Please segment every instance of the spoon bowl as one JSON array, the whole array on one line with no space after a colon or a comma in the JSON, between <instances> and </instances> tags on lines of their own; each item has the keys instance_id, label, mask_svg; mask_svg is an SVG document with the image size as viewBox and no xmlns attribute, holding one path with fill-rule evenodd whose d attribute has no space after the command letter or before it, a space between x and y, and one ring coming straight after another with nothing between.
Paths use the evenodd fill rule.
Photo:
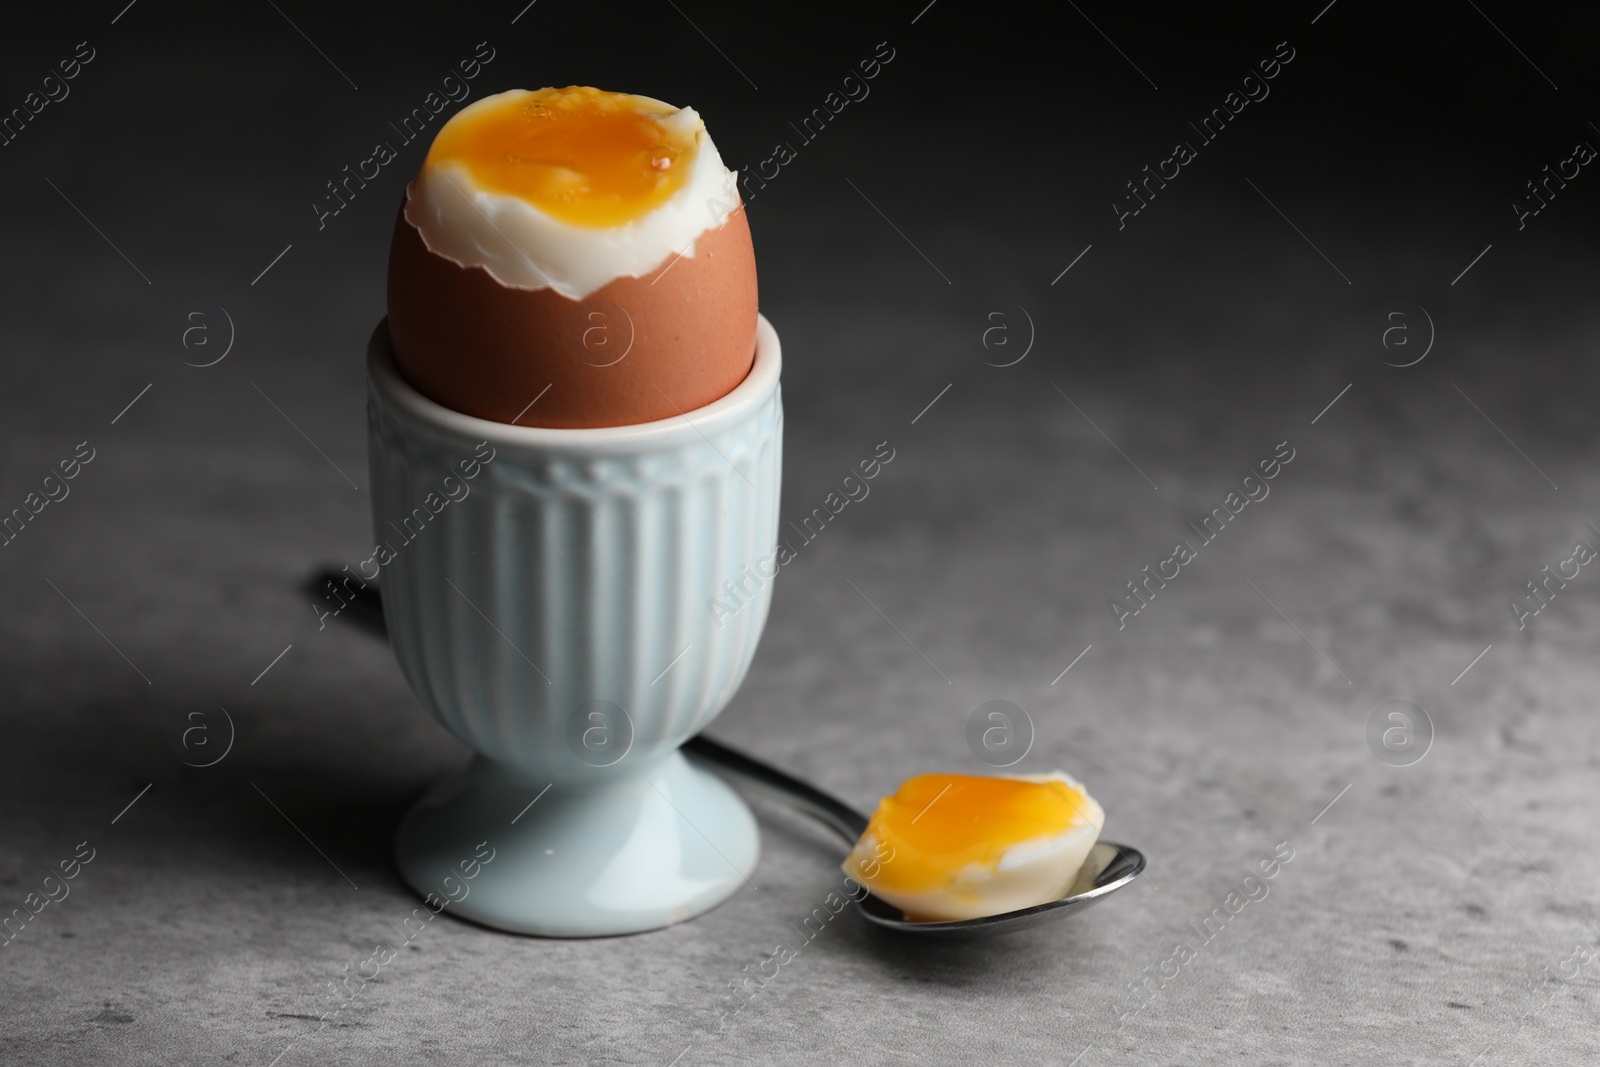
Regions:
<instances>
[{"instance_id":1,"label":"spoon bowl","mask_svg":"<svg viewBox=\"0 0 1600 1067\"><path fill-rule=\"evenodd\" d=\"M923 922L910 919L899 909L870 893L856 903L861 914L876 925L899 932L956 938L1018 931L1083 911L1139 877L1145 866L1145 856L1135 848L1104 840L1096 843L1067 894L1056 900L1004 913L961 920ZM702 761L735 780L820 820L852 847L866 829L868 817L843 802L771 766L699 734L681 746L684 754Z\"/></svg>"}]
</instances>

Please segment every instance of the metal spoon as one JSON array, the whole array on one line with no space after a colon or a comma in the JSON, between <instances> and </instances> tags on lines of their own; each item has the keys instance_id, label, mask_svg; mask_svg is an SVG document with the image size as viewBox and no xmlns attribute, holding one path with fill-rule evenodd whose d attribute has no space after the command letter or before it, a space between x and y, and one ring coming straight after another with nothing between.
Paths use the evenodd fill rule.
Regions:
<instances>
[{"instance_id":1,"label":"metal spoon","mask_svg":"<svg viewBox=\"0 0 1600 1067\"><path fill-rule=\"evenodd\" d=\"M882 927L903 932L959 937L1016 931L1082 911L1137 878L1146 866L1143 854L1134 848L1103 840L1095 844L1069 893L1058 900L1002 914L955 921L921 922L910 920L897 908L869 894L857 902L858 909L869 920ZM702 735L690 739L681 748L686 755L704 761L730 777L818 819L853 847L868 825L867 817L834 797L771 766ZM386 636L377 588L365 587L352 593L352 621L378 636ZM309 579L306 589L319 594L338 586L344 575L329 569Z\"/></svg>"},{"instance_id":2,"label":"metal spoon","mask_svg":"<svg viewBox=\"0 0 1600 1067\"><path fill-rule=\"evenodd\" d=\"M1145 858L1137 849L1103 840L1095 844L1068 895L1054 901L1001 914L954 921L920 922L910 920L897 908L870 894L858 901L858 909L869 920L882 927L902 932L951 936L970 936L1019 930L1082 911L1135 879L1144 870ZM686 755L708 763L726 775L805 812L835 831L851 847L867 828L868 817L839 800L771 766L702 735L690 739L681 748Z\"/></svg>"}]
</instances>

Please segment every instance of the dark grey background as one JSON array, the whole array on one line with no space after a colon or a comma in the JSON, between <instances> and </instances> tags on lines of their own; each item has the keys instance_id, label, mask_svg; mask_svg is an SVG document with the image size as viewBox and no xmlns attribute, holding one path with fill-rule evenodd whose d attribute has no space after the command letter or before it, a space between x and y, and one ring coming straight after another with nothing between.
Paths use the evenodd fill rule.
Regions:
<instances>
[{"instance_id":1,"label":"dark grey background","mask_svg":"<svg viewBox=\"0 0 1600 1067\"><path fill-rule=\"evenodd\" d=\"M1593 917L1597 572L1588 569L1519 632L1508 601L1595 531L1596 190L1592 164L1519 232L1510 203L1579 139L1598 146L1593 17L1467 1L1409 14L1354 0L1207 11L1069 4L1052 14L949 0L924 7L533 4L386 7L330 13L301 2L213 5L118 1L10 12L0 51L0 109L9 110L84 39L97 56L1 155L0 510L9 511L84 439L97 457L0 557L0 912L9 912L85 839L97 857L0 955L0 1058L9 1063L679 1062L1424 1063L1578 1062L1595 1058L1595 965L1572 953L1600 943ZM319 632L304 581L317 564L358 560L368 545L362 349L381 313L388 230L420 141L319 233L311 202L483 40L497 51L473 91L586 82L696 106L731 167L754 164L883 40L896 58L750 205L765 311L785 342L785 519L799 519L885 439L897 458L782 575L755 668L714 731L864 805L919 770L985 770L964 741L968 714L988 699L1018 702L1038 729L1021 771L1071 770L1107 808L1107 833L1148 853L1149 876L1078 921L993 944L904 944L843 914L737 1016L728 989L836 885L837 848L804 820L761 806L765 850L752 889L691 924L635 938L564 943L504 936L442 917L327 1027L331 990L414 905L387 858L391 826L414 794L467 751L419 709L381 641L341 624ZM1120 632L1106 602L1286 439L1297 457L1223 535ZM1297 58L1121 232L1109 204L1283 40ZM1172 980L1138 987L1279 841L1296 859ZM1391 768L1368 751L1367 717L1393 698L1426 708L1437 736L1421 763ZM1437 342L1416 367L1380 344L1386 312L1425 307ZM226 759L204 770L179 735L222 706L238 731ZM1037 336L1021 364L981 343L997 320L1022 344L1026 309ZM206 322L212 347L184 349L182 332Z\"/></svg>"}]
</instances>

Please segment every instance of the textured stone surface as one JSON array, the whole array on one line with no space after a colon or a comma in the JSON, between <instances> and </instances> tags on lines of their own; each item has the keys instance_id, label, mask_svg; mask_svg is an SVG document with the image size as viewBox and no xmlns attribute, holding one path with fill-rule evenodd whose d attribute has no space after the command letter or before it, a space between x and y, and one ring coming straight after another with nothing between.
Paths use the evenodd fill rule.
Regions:
<instances>
[{"instance_id":1,"label":"textured stone surface","mask_svg":"<svg viewBox=\"0 0 1600 1067\"><path fill-rule=\"evenodd\" d=\"M0 507L13 508L86 438L96 457L0 557L0 910L13 909L86 839L95 859L0 954L0 1058L9 1063L1314 1063L1594 1062L1596 965L1563 961L1600 941L1593 915L1600 572L1589 569L1519 633L1507 600L1597 525L1595 197L1587 172L1520 233L1505 203L1583 127L1553 114L1554 93L1469 9L1395 31L1359 4L1203 26L1089 12L1162 86L1152 91L1090 30L989 24L957 4L876 26L851 11L821 12L793 48L750 20L688 12L763 87L755 93L669 8L639 18L696 69L635 76L648 44L580 62L608 19L551 6L448 18L431 9L386 23L286 12L362 86L355 92L267 5L220 29L211 13L139 3L119 20L58 10L2 45L8 72L41 70L88 35L99 53L6 152L0 215L11 254L0 260ZM340 619L319 632L304 582L315 566L369 552L362 353L382 304L387 227L417 144L320 231L304 204L484 36L500 50L474 90L587 80L696 104L731 163L752 162L883 36L899 48L873 89L751 202L764 308L785 343L785 519L798 522L885 440L896 458L783 572L752 675L713 731L862 805L922 769L984 770L964 741L968 714L989 698L1019 702L1038 730L1021 770L1069 769L1105 804L1108 834L1147 852L1149 876L1079 919L1012 939L950 944L894 940L843 913L745 1007L728 991L837 886L840 849L820 827L764 805L757 884L693 924L593 943L521 939L437 917L346 1006L332 991L418 906L390 867L388 835L408 800L466 753L419 709L384 644ZM1281 36L1301 47L1274 90L1123 231L1105 204ZM971 76L1058 87L1033 109L984 120L1007 187L981 167L927 177L918 164L961 139L918 110L950 85L955 58ZM1106 604L1284 440L1295 460L1122 631ZM1406 769L1378 763L1364 740L1368 714L1390 698L1424 706L1437 733L1427 758ZM1591 76L1570 49L1594 33L1495 16L1575 99ZM1415 368L1383 366L1382 314L1397 297L1427 306L1440 340ZM1209 944L1193 929L1282 841L1295 857ZM222 743L222 707L238 730L226 759L202 770L178 738L202 721ZM980 340L1000 312L1020 345L1025 307L1038 332L1031 354L1011 368ZM178 343L199 310L221 344L223 306L238 327L228 359ZM1139 993L1183 941L1196 956ZM122 260L45 181L48 177L132 262ZM32 84L15 72L6 107Z\"/></svg>"}]
</instances>

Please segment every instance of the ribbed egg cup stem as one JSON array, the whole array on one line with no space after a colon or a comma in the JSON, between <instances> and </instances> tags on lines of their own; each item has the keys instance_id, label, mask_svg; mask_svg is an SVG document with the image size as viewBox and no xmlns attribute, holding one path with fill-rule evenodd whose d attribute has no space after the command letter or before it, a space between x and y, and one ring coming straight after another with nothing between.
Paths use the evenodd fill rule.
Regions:
<instances>
[{"instance_id":1,"label":"ribbed egg cup stem","mask_svg":"<svg viewBox=\"0 0 1600 1067\"><path fill-rule=\"evenodd\" d=\"M748 669L770 605L781 472L782 414L778 336L762 318L754 367L744 382L713 404L659 422L601 429L550 429L488 422L440 407L401 379L382 322L369 347L369 459L385 618L403 674L426 709L477 753L465 769L432 787L402 819L395 837L396 862L407 883L469 920L520 933L575 937L615 935L658 928L708 911L749 881L760 849L754 818L737 793L676 751L726 707Z\"/></svg>"}]
</instances>

